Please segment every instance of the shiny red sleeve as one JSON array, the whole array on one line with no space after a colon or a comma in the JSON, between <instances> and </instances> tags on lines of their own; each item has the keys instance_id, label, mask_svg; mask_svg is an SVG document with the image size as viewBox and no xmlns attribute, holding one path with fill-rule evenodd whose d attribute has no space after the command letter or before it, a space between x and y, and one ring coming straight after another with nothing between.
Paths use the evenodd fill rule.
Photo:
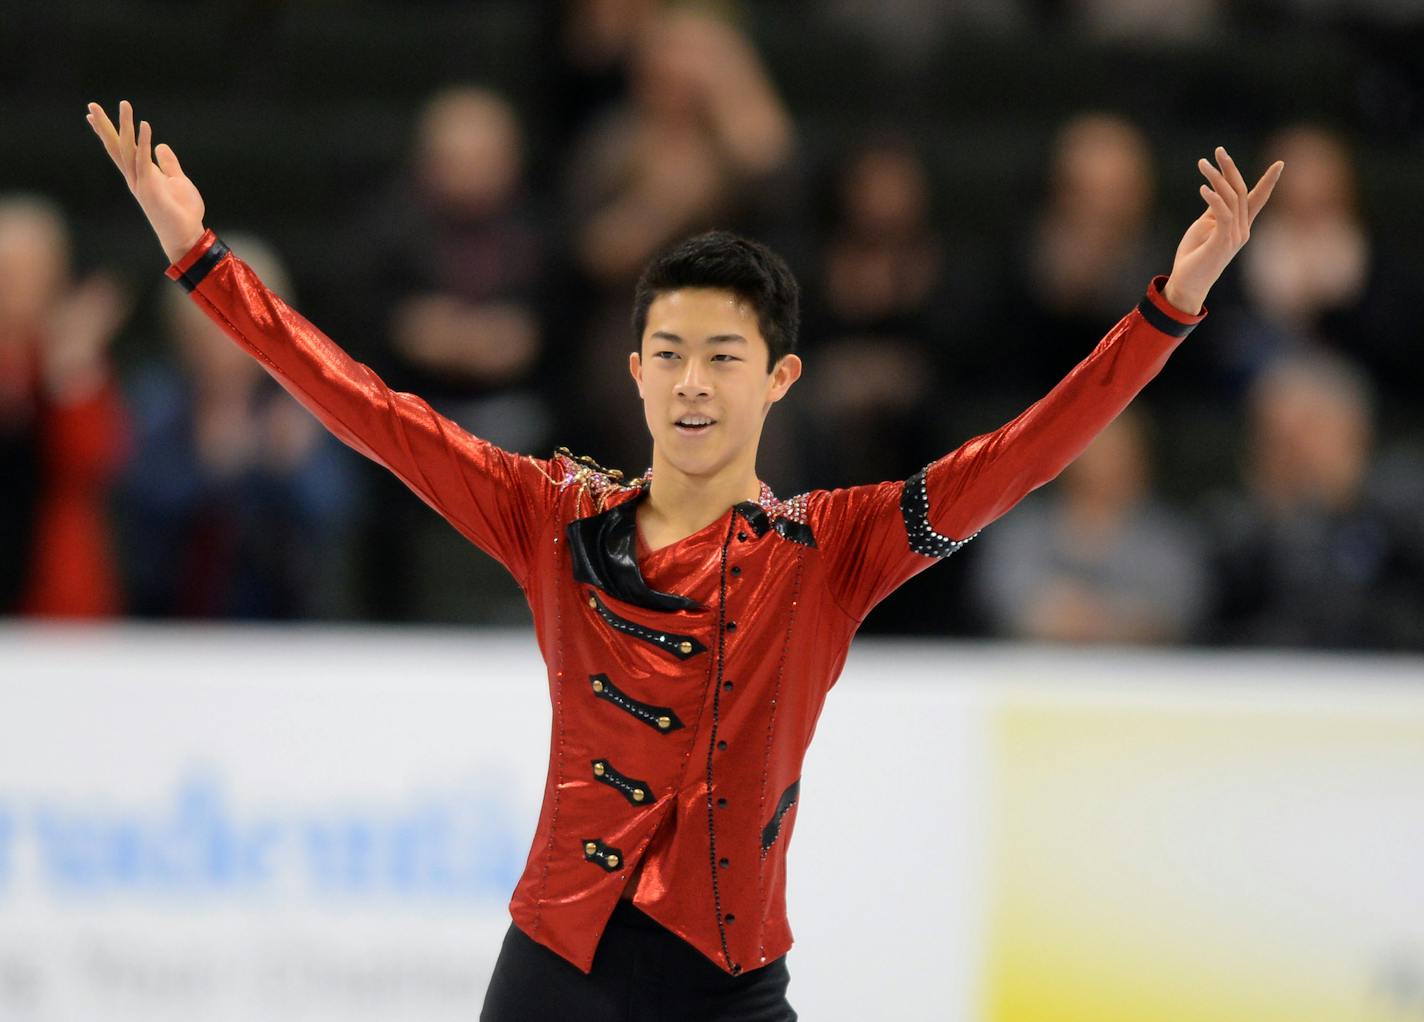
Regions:
<instances>
[{"instance_id":1,"label":"shiny red sleeve","mask_svg":"<svg viewBox=\"0 0 1424 1022\"><path fill-rule=\"evenodd\" d=\"M372 369L356 360L262 283L254 271L208 229L193 248L165 271L222 330L262 364L273 377L345 444L389 469L472 542L504 565L526 590L539 531L554 503L559 468L545 460L508 452L469 433L413 394L391 390Z\"/></svg>"},{"instance_id":2,"label":"shiny red sleeve","mask_svg":"<svg viewBox=\"0 0 1424 1022\"><path fill-rule=\"evenodd\" d=\"M1166 276L1154 277L1141 304L1122 318L1078 365L1046 395L1004 426L969 440L907 480L816 492L807 504L813 530L826 561L830 591L842 610L858 621L899 585L942 557L953 553L1033 490L1058 476L1163 367L1170 354L1207 312L1189 315L1168 304L1161 291Z\"/></svg>"}]
</instances>

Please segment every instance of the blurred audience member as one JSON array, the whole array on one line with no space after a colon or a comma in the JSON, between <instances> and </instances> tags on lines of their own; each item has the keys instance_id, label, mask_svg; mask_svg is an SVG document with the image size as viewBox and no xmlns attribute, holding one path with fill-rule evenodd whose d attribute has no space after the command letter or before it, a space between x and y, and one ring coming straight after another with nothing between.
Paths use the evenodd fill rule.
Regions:
<instances>
[{"instance_id":1,"label":"blurred audience member","mask_svg":"<svg viewBox=\"0 0 1424 1022\"><path fill-rule=\"evenodd\" d=\"M640 35L654 22L662 0L564 0L548 6L544 14L543 79L540 96L542 127L550 148L542 170L537 167L539 187L558 187L556 173L571 146L591 121L628 99L629 71Z\"/></svg>"},{"instance_id":2,"label":"blurred audience member","mask_svg":"<svg viewBox=\"0 0 1424 1022\"><path fill-rule=\"evenodd\" d=\"M516 113L504 98L479 86L453 85L433 95L421 110L415 130L413 162L365 217L355 224L344 280L358 292L348 333L355 340L371 323L384 324L366 349L351 345L392 387L417 393L468 431L510 450L547 453L553 444L552 388L543 367L547 330L540 311L552 303L548 291L549 238L546 216L524 184L523 132ZM385 619L467 621L474 614L490 622L523 623L529 614L521 592L494 561L476 549L383 469L367 467L369 526L361 555L370 613Z\"/></svg>"},{"instance_id":3,"label":"blurred audience member","mask_svg":"<svg viewBox=\"0 0 1424 1022\"><path fill-rule=\"evenodd\" d=\"M1265 315L1303 332L1312 330L1328 311L1356 304L1363 294L1371 266L1369 236L1359 210L1356 179L1352 162L1341 140L1321 128L1296 127L1274 137L1266 148L1275 156L1286 161L1291 173L1279 190L1280 207L1253 232L1253 244L1243 256L1244 279L1250 296Z\"/></svg>"},{"instance_id":4,"label":"blurred audience member","mask_svg":"<svg viewBox=\"0 0 1424 1022\"><path fill-rule=\"evenodd\" d=\"M1119 415L1051 485L1026 500L982 535L980 557L975 563L974 585L997 635L1039 641L1158 643L1185 641L1200 622L1206 593L1201 540L1186 520L1153 498L1146 412L1136 403Z\"/></svg>"},{"instance_id":5,"label":"blurred audience member","mask_svg":"<svg viewBox=\"0 0 1424 1022\"><path fill-rule=\"evenodd\" d=\"M1424 361L1417 356L1410 309L1400 306L1411 292L1412 274L1395 265L1388 247L1379 244L1361 210L1357 176L1351 155L1341 137L1316 125L1299 125L1280 132L1269 140L1264 151L1286 162L1287 169L1272 199L1271 215L1263 218L1242 255L1242 279L1246 298L1260 315L1290 340L1301 336L1325 344L1361 361L1388 393L1414 402L1424 379Z\"/></svg>"},{"instance_id":6,"label":"blurred audience member","mask_svg":"<svg viewBox=\"0 0 1424 1022\"><path fill-rule=\"evenodd\" d=\"M590 125L566 169L565 192L573 261L583 295L575 300L583 315L567 327L585 337L577 389L582 433L600 461L632 471L649 460L648 436L627 370L627 352L637 345L629 336L628 313L634 282L645 263L662 248L688 234L714 227L747 230L774 245L775 225L791 201L788 183L795 143L793 125L753 47L736 28L707 13L683 9L662 12L639 37L633 61L631 98Z\"/></svg>"},{"instance_id":7,"label":"blurred audience member","mask_svg":"<svg viewBox=\"0 0 1424 1022\"><path fill-rule=\"evenodd\" d=\"M853 31L857 37L872 40L901 68L921 72L945 38L960 31L1003 33L1022 30L1028 26L1032 0L882 0L871 5L859 0L823 0L816 5L818 15L830 26Z\"/></svg>"},{"instance_id":8,"label":"blurred audience member","mask_svg":"<svg viewBox=\"0 0 1424 1022\"><path fill-rule=\"evenodd\" d=\"M288 619L330 616L339 558L346 553L342 530L351 505L350 466L353 457L184 294L176 287L162 291L164 320L176 359L141 371L128 388L136 422L136 450L120 491L130 612L159 617ZM224 240L289 304L298 305L284 269L271 249L254 237L228 231Z\"/></svg>"},{"instance_id":9,"label":"blurred audience member","mask_svg":"<svg viewBox=\"0 0 1424 1022\"><path fill-rule=\"evenodd\" d=\"M1270 364L1256 380L1250 399L1250 442L1243 495L1214 495L1206 504L1214 535L1215 601L1207 638L1227 643L1368 648L1424 648L1424 468L1417 459L1373 464L1372 392L1364 375L1352 365L1326 352L1287 355Z\"/></svg>"},{"instance_id":10,"label":"blurred audience member","mask_svg":"<svg viewBox=\"0 0 1424 1022\"><path fill-rule=\"evenodd\" d=\"M949 280L947 246L934 219L932 180L922 152L899 133L885 133L849 151L835 168L828 220L821 239L818 270L806 281L801 345L808 369L787 410L798 413L803 450L798 460L804 486L833 487L905 478L949 449L944 439L954 431L940 416L945 407L940 382L948 367L939 365L951 326L968 321L967 296ZM883 602L863 623L862 631L905 633L935 627L949 605L962 602L962 572L923 573Z\"/></svg>"},{"instance_id":11,"label":"blurred audience member","mask_svg":"<svg viewBox=\"0 0 1424 1022\"><path fill-rule=\"evenodd\" d=\"M943 452L932 415L937 405L935 351L952 319L944 242L931 218L932 188L923 157L907 140L887 136L848 154L836 175L833 216L821 248L819 271L808 283L802 331L805 353L810 359L801 405L805 408L808 470L819 486L838 486L906 477Z\"/></svg>"},{"instance_id":12,"label":"blurred audience member","mask_svg":"<svg viewBox=\"0 0 1424 1022\"><path fill-rule=\"evenodd\" d=\"M753 187L782 168L792 156L793 126L751 44L734 27L709 14L687 9L661 13L639 37L633 65L632 99L592 125L569 172L569 196L579 218L576 245L581 264L596 281L613 285L630 283L653 254L677 238L736 214L753 195Z\"/></svg>"},{"instance_id":13,"label":"blurred audience member","mask_svg":"<svg viewBox=\"0 0 1424 1022\"><path fill-rule=\"evenodd\" d=\"M1036 396L1056 383L1088 353L1107 328L1138 303L1152 277L1170 265L1171 242L1159 236L1151 222L1155 191L1155 173L1149 144L1139 128L1123 117L1090 111L1074 117L1058 131L1051 158L1048 196L1017 258L1016 267L1025 278L1009 295L1003 320L1006 335L1017 335L1016 356L1006 360L1005 372Z\"/></svg>"},{"instance_id":14,"label":"blurred audience member","mask_svg":"<svg viewBox=\"0 0 1424 1022\"><path fill-rule=\"evenodd\" d=\"M1224 0L1060 0L1076 25L1090 36L1102 39L1135 41L1147 39L1183 42L1203 39L1209 36L1222 24Z\"/></svg>"},{"instance_id":15,"label":"blurred audience member","mask_svg":"<svg viewBox=\"0 0 1424 1022\"><path fill-rule=\"evenodd\" d=\"M126 419L107 361L108 344L127 314L132 301L109 276L96 272L78 284L72 280L70 231L60 207L43 196L14 193L0 197L0 479L4 479L4 498L0 500L0 612L69 617L109 616L120 610L119 588L106 513L107 489L126 451Z\"/></svg>"}]
</instances>

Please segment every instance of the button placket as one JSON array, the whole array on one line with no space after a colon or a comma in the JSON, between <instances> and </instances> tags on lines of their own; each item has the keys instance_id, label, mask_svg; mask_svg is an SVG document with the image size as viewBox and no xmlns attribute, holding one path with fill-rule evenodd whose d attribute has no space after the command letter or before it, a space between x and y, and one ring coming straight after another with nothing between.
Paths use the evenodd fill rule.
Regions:
<instances>
[{"instance_id":1,"label":"button placket","mask_svg":"<svg viewBox=\"0 0 1424 1022\"><path fill-rule=\"evenodd\" d=\"M724 908L719 882L719 857L717 851L717 830L712 792L714 788L714 760L718 751L727 749L728 741L717 737L721 709L720 705L727 651L727 636L735 625L726 620L728 604L729 554L735 524L730 523L721 547L717 640L715 646L715 668L712 680L711 725L710 744L707 752L706 771L709 855L709 864L714 914L717 921L723 958L731 974L738 975L742 972L741 964L733 961L725 929L736 917ZM737 540L745 542L748 534L744 531L736 531ZM724 805L726 800L719 800L717 805Z\"/></svg>"}]
</instances>

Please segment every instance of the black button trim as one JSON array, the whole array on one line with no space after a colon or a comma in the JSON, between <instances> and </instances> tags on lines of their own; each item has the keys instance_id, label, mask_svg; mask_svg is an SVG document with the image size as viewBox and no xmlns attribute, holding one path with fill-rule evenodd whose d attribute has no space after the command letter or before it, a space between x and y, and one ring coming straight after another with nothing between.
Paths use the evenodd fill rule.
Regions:
<instances>
[{"instance_id":1,"label":"black button trim","mask_svg":"<svg viewBox=\"0 0 1424 1022\"><path fill-rule=\"evenodd\" d=\"M588 597L603 620L617 630L658 647L682 660L686 660L693 656L706 651L706 647L693 636L665 631L652 630L615 614L598 597L593 590L586 590Z\"/></svg>"},{"instance_id":2,"label":"black button trim","mask_svg":"<svg viewBox=\"0 0 1424 1022\"><path fill-rule=\"evenodd\" d=\"M616 789L634 806L645 806L653 802L651 786L645 781L629 777L614 769L607 759L592 760L592 769L595 779Z\"/></svg>"},{"instance_id":3,"label":"black button trim","mask_svg":"<svg viewBox=\"0 0 1424 1022\"><path fill-rule=\"evenodd\" d=\"M585 859L598 865L607 872L613 872L625 865L621 849L607 845L597 838L583 838L582 845Z\"/></svg>"},{"instance_id":4,"label":"black button trim","mask_svg":"<svg viewBox=\"0 0 1424 1022\"><path fill-rule=\"evenodd\" d=\"M783 818L788 811L796 804L799 794L799 778L783 792L771 819L763 829L761 837L761 850L764 855L779 836Z\"/></svg>"},{"instance_id":5,"label":"black button trim","mask_svg":"<svg viewBox=\"0 0 1424 1022\"><path fill-rule=\"evenodd\" d=\"M941 558L951 555L977 536L977 532L962 540L954 540L935 531L928 520L928 498L926 486L926 474L929 466L925 466L904 482L900 505L911 550L925 556Z\"/></svg>"},{"instance_id":6,"label":"black button trim","mask_svg":"<svg viewBox=\"0 0 1424 1022\"><path fill-rule=\"evenodd\" d=\"M606 700L621 708L659 732L666 733L683 728L684 724L671 708L649 704L631 698L619 689L603 674L592 674L589 678L596 697ZM667 721L666 727L661 721Z\"/></svg>"},{"instance_id":7,"label":"black button trim","mask_svg":"<svg viewBox=\"0 0 1424 1022\"><path fill-rule=\"evenodd\" d=\"M190 268L179 276L178 281L185 291L191 293L216 265L223 255L229 251L229 247L220 239L216 239L209 247L194 263Z\"/></svg>"}]
</instances>

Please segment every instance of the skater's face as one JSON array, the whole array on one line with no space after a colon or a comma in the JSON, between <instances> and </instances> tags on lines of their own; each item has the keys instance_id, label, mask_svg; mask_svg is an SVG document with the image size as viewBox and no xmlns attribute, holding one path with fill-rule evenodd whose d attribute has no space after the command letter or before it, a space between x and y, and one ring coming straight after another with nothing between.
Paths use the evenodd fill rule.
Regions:
<instances>
[{"instance_id":1,"label":"skater's face","mask_svg":"<svg viewBox=\"0 0 1424 1022\"><path fill-rule=\"evenodd\" d=\"M800 358L788 353L768 372L769 350L760 330L755 308L731 291L718 288L684 288L661 293L650 304L639 352L630 353L630 370L644 403L646 419L657 451L672 464L691 475L712 475L740 458L754 460L762 425L771 405L782 398L801 372ZM687 424L688 419L711 422L705 425Z\"/></svg>"}]
</instances>

